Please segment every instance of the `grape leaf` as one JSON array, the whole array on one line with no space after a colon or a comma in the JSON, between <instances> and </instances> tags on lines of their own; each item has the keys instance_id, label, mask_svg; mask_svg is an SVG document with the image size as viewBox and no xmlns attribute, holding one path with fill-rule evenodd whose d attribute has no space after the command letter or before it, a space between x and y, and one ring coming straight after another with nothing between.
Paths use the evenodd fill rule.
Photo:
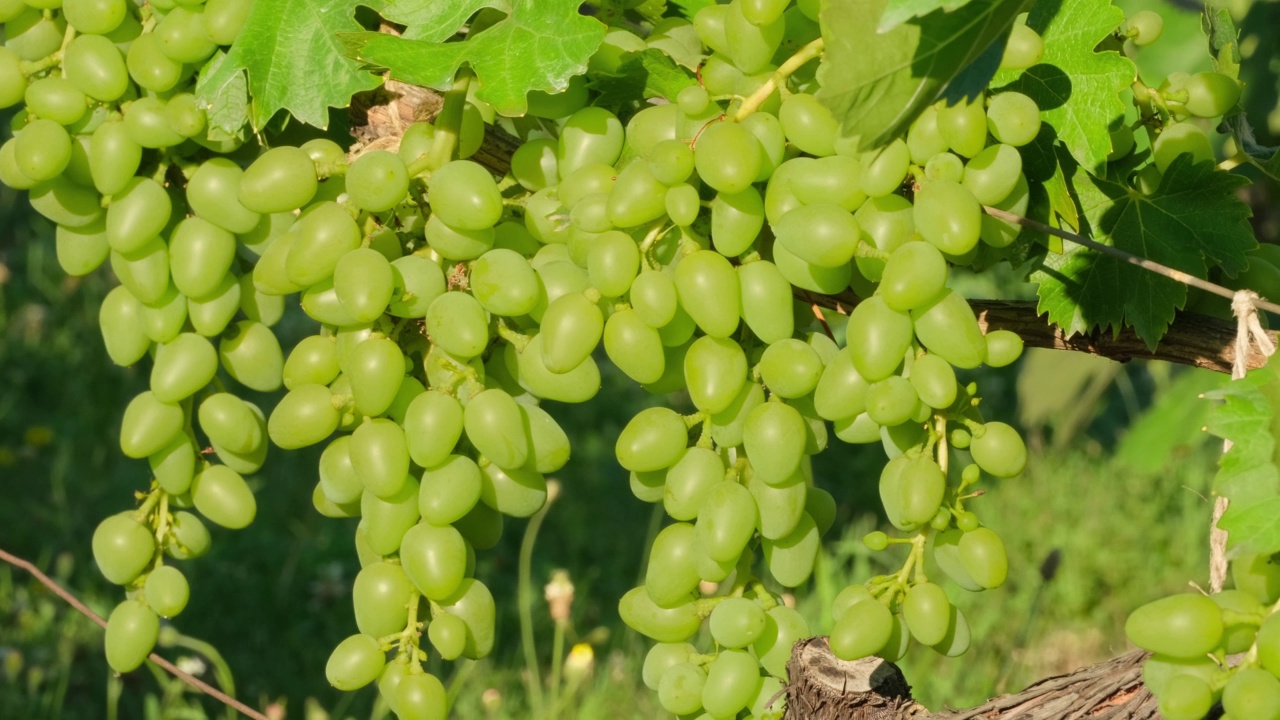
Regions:
<instances>
[{"instance_id":1,"label":"grape leaf","mask_svg":"<svg viewBox=\"0 0 1280 720\"><path fill-rule=\"evenodd\" d=\"M249 106L248 83L243 73L235 73L229 81L225 83L206 99L207 109L208 138L216 142L241 137L243 128L248 119ZM227 54L220 50L203 67L197 79L197 89L206 82L207 77L215 73L225 62Z\"/></svg>"},{"instance_id":2,"label":"grape leaf","mask_svg":"<svg viewBox=\"0 0 1280 720\"><path fill-rule=\"evenodd\" d=\"M1213 58L1215 70L1232 78L1238 78L1240 69L1241 55L1238 43L1238 33L1229 10L1225 8L1206 8L1202 21L1202 28L1209 41L1210 51Z\"/></svg>"},{"instance_id":3,"label":"grape leaf","mask_svg":"<svg viewBox=\"0 0 1280 720\"><path fill-rule=\"evenodd\" d=\"M1280 432L1280 416L1276 411L1280 401L1280 368L1269 365L1251 372L1244 378L1211 395L1224 399L1209 415L1208 429L1215 435L1232 441L1232 448L1220 459L1218 472L1214 479L1214 492L1229 499L1230 506L1218 525L1228 533L1228 546L1256 553L1272 553L1280 550L1280 470L1277 466L1277 437Z\"/></svg>"},{"instance_id":4,"label":"grape leaf","mask_svg":"<svg viewBox=\"0 0 1280 720\"><path fill-rule=\"evenodd\" d=\"M380 14L386 19L405 26L402 37L440 43L453 36L476 13L485 8L507 9L506 0L414 0L408 3L401 0L390 0L383 6L378 8Z\"/></svg>"},{"instance_id":5,"label":"grape leaf","mask_svg":"<svg viewBox=\"0 0 1280 720\"><path fill-rule=\"evenodd\" d=\"M605 35L606 27L596 20L579 14L577 0L511 0L507 17L464 41L446 43L422 39L408 39L375 32L345 33L342 38L348 55L366 64L386 69L398 80L426 87L442 88L448 85L456 72L464 64L468 64L479 78L478 98L489 103L499 112L506 115L522 115L527 110L526 95L531 90L558 92L566 88L570 78L585 71L588 61Z\"/></svg>"},{"instance_id":6,"label":"grape leaf","mask_svg":"<svg viewBox=\"0 0 1280 720\"><path fill-rule=\"evenodd\" d=\"M1156 191L1147 197L1121 184L1080 171L1072 178L1089 234L1094 240L1203 278L1210 266L1221 266L1230 276L1247 267L1246 251L1257 245L1248 222L1251 210L1233 194L1247 179L1216 169L1211 162L1194 163L1184 154L1170 165ZM1186 298L1186 285L1071 243L1062 255L1048 257L1032 278L1039 283L1040 311L1049 313L1049 320L1072 334L1097 328L1116 331L1128 324L1153 351Z\"/></svg>"},{"instance_id":7,"label":"grape leaf","mask_svg":"<svg viewBox=\"0 0 1280 720\"><path fill-rule=\"evenodd\" d=\"M705 7L716 4L716 0L670 0L670 4L679 10L679 14L691 21L698 11Z\"/></svg>"},{"instance_id":8,"label":"grape leaf","mask_svg":"<svg viewBox=\"0 0 1280 720\"><path fill-rule=\"evenodd\" d=\"M972 0L889 0L880 19L877 31L881 33L890 31L904 22L913 18L923 16L939 9L949 12L959 8Z\"/></svg>"},{"instance_id":9,"label":"grape leaf","mask_svg":"<svg viewBox=\"0 0 1280 720\"><path fill-rule=\"evenodd\" d=\"M336 32L361 29L352 15L357 4L372 5L365 0L254 0L243 28L222 62L197 84L196 93L212 115L224 118L220 123L229 122L231 103L238 102L235 87L247 77L247 85L252 97L249 118L255 128L261 128L280 110L286 110L299 120L317 127L327 127L329 107L345 107L353 94L378 86L378 79L360 70L357 64L343 56ZM221 123L220 130L231 131Z\"/></svg>"},{"instance_id":10,"label":"grape leaf","mask_svg":"<svg viewBox=\"0 0 1280 720\"><path fill-rule=\"evenodd\" d=\"M882 145L901 132L924 108L938 98L952 80L1007 31L1024 4L1023 0L991 0L972 2L950 13L935 13L908 21L883 34L875 31L887 0L828 0L820 11L826 52L817 74L822 86L817 95L841 121L841 133L847 137L859 137L863 149ZM989 72L986 77L969 79L985 83L990 77Z\"/></svg>"},{"instance_id":11,"label":"grape leaf","mask_svg":"<svg viewBox=\"0 0 1280 720\"><path fill-rule=\"evenodd\" d=\"M1106 0L1038 0L1027 18L1028 26L1040 33L1044 42L1044 55L1040 63L1019 73L1005 71L998 74L991 85L1027 94L1041 107L1043 121L1056 129L1058 137L1080 164L1092 172L1101 172L1112 147L1107 127L1124 115L1124 105L1117 93L1133 81L1136 71L1131 61L1114 51L1096 52L1096 47L1124 22L1124 12Z\"/></svg>"},{"instance_id":12,"label":"grape leaf","mask_svg":"<svg viewBox=\"0 0 1280 720\"><path fill-rule=\"evenodd\" d=\"M589 86L598 93L595 104L605 107L612 107L633 103L638 98L650 98L661 97L673 101L681 89L698 83L693 75L678 65L669 55L655 48L648 48L642 51L625 54L614 73L593 76Z\"/></svg>"}]
</instances>

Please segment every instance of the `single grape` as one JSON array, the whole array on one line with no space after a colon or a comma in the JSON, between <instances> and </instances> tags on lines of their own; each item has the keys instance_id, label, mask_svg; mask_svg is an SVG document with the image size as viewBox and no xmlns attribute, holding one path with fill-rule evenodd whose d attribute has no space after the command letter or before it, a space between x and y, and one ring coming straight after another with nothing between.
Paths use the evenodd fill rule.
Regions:
<instances>
[{"instance_id":1,"label":"single grape","mask_svg":"<svg viewBox=\"0 0 1280 720\"><path fill-rule=\"evenodd\" d=\"M1125 24L1126 34L1137 46L1145 46L1157 41L1161 36L1163 28L1163 19L1157 12L1149 10L1142 10L1128 17Z\"/></svg>"}]
</instances>

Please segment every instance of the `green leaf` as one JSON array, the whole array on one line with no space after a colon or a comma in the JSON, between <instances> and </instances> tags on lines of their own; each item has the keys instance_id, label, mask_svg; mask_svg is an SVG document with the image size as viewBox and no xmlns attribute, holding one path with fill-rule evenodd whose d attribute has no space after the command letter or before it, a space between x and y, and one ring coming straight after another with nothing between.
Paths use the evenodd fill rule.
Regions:
<instances>
[{"instance_id":1,"label":"green leaf","mask_svg":"<svg viewBox=\"0 0 1280 720\"><path fill-rule=\"evenodd\" d=\"M1209 41L1211 54L1214 60L1214 69L1218 72L1238 79L1241 59L1238 41L1238 33L1229 10L1225 8L1211 8L1207 8L1202 19L1202 28Z\"/></svg>"},{"instance_id":2,"label":"green leaf","mask_svg":"<svg viewBox=\"0 0 1280 720\"><path fill-rule=\"evenodd\" d=\"M1040 63L1019 73L999 73L992 84L1029 95L1041 108L1043 121L1056 129L1058 138L1082 166L1092 172L1101 172L1111 149L1108 127L1124 115L1124 105L1117 93L1134 80L1135 70L1131 61L1114 51L1096 52L1096 48L1125 20L1123 11L1111 5L1110 0L1039 0L1029 14L1027 24L1042 35L1045 55Z\"/></svg>"},{"instance_id":3,"label":"green leaf","mask_svg":"<svg viewBox=\"0 0 1280 720\"><path fill-rule=\"evenodd\" d=\"M882 34L875 30L886 6L886 0L831 0L823 4L821 19L826 53L817 74L822 86L817 95L842 122L841 133L848 137L859 137L862 148L881 146L904 130L923 109L940 97L952 80L1009 29L1024 0L991 0L972 2L950 13L933 13L900 25ZM969 79L985 84L991 76Z\"/></svg>"},{"instance_id":4,"label":"green leaf","mask_svg":"<svg viewBox=\"0 0 1280 720\"><path fill-rule=\"evenodd\" d=\"M378 86L378 79L360 70L357 64L344 57L336 33L360 29L353 16L356 4L371 5L367 0L255 0L243 28L222 62L208 73L197 87L198 96L222 122L231 122L239 96L237 86L246 81L253 99L249 119L256 128L261 128L280 110L286 110L299 120L317 127L327 127L329 107L345 107L353 94Z\"/></svg>"},{"instance_id":5,"label":"green leaf","mask_svg":"<svg viewBox=\"0 0 1280 720\"><path fill-rule=\"evenodd\" d=\"M633 103L638 99L662 97L673 101L681 89L698 83L692 74L681 67L667 54L655 48L649 48L642 51L626 54L615 73L594 76L590 85L598 94L595 103L606 108Z\"/></svg>"},{"instance_id":6,"label":"green leaf","mask_svg":"<svg viewBox=\"0 0 1280 720\"><path fill-rule=\"evenodd\" d=\"M1221 266L1230 276L1247 267L1246 251L1257 245L1248 222L1250 211L1233 193L1248 180L1216 169L1211 162L1193 164L1188 156L1181 156L1168 169L1154 195L1145 196L1127 186L1083 172L1077 173L1073 182L1091 239L1202 278L1210 265ZM1186 285L1071 243L1062 255L1048 257L1033 277L1039 284L1040 310L1049 313L1049 320L1073 334L1097 328L1116 331L1129 324L1153 350L1186 298Z\"/></svg>"},{"instance_id":7,"label":"green leaf","mask_svg":"<svg viewBox=\"0 0 1280 720\"><path fill-rule=\"evenodd\" d=\"M248 83L243 73L235 73L229 81L207 96L202 95L208 106L207 111L208 137L215 142L240 137L243 133L243 128L248 119L249 106ZM206 87L207 78L215 74L226 61L227 54L220 50L203 67L197 79L197 92L202 93L201 88Z\"/></svg>"},{"instance_id":8,"label":"green leaf","mask_svg":"<svg viewBox=\"0 0 1280 720\"><path fill-rule=\"evenodd\" d=\"M952 11L967 4L972 0L889 0L876 30L881 33L888 32L904 22L913 18L926 15L936 10Z\"/></svg>"},{"instance_id":9,"label":"green leaf","mask_svg":"<svg viewBox=\"0 0 1280 720\"><path fill-rule=\"evenodd\" d=\"M588 60L604 38L606 27L596 20L579 14L577 0L513 0L508 17L463 41L445 43L422 39L409 39L371 32L343 34L348 55L370 65L388 69L395 79L426 87L441 88L446 87L463 64L468 64L479 78L478 98L490 103L500 114L518 116L527 111L526 94L532 90L558 92L566 88L570 78L585 71Z\"/></svg>"},{"instance_id":10,"label":"green leaf","mask_svg":"<svg viewBox=\"0 0 1280 720\"><path fill-rule=\"evenodd\" d=\"M406 26L400 37L437 42L442 42L452 37L476 13L485 8L508 9L508 3L504 0L415 0L408 2L388 0L387 4L378 10L385 19Z\"/></svg>"},{"instance_id":11,"label":"green leaf","mask_svg":"<svg viewBox=\"0 0 1280 720\"><path fill-rule=\"evenodd\" d=\"M1162 389L1156 394L1155 401L1125 432L1115 449L1115 459L1124 466L1151 476L1175 463L1184 461L1193 448L1199 447L1208 439L1204 428L1216 404L1207 401L1204 393L1222 388L1231 382L1228 375L1205 370L1195 369L1180 373L1169 387Z\"/></svg>"},{"instance_id":12,"label":"green leaf","mask_svg":"<svg viewBox=\"0 0 1280 720\"><path fill-rule=\"evenodd\" d=\"M1230 500L1228 509L1218 526L1228 532L1228 546L1253 553L1273 553L1280 550L1280 470L1277 466L1277 438L1280 434L1280 418L1275 410L1280 406L1280 368L1268 366L1250 372L1244 379L1230 383L1220 394L1225 401L1210 413L1208 426L1211 433L1232 441L1232 448L1222 457L1214 483L1214 492Z\"/></svg>"},{"instance_id":13,"label":"green leaf","mask_svg":"<svg viewBox=\"0 0 1280 720\"><path fill-rule=\"evenodd\" d=\"M703 8L716 4L716 0L670 0L670 4L678 10L680 15L687 19L692 20L696 13Z\"/></svg>"},{"instance_id":14,"label":"green leaf","mask_svg":"<svg viewBox=\"0 0 1280 720\"><path fill-rule=\"evenodd\" d=\"M1253 129L1246 116L1243 112L1239 112L1223 119L1223 123L1228 127L1238 146L1252 164L1271 177L1280 180L1280 148L1263 146L1257 142Z\"/></svg>"}]
</instances>

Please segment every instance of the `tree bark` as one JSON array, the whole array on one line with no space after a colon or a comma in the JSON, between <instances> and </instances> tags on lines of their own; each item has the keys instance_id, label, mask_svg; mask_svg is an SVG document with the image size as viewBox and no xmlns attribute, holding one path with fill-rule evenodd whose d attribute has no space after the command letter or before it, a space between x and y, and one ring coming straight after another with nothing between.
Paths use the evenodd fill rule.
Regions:
<instances>
[{"instance_id":1,"label":"tree bark","mask_svg":"<svg viewBox=\"0 0 1280 720\"><path fill-rule=\"evenodd\" d=\"M790 681L786 688L786 720L1079 720L1160 720L1156 699L1142 685L1141 666L1148 654L1137 650L1071 673L1042 680L1018 693L1001 696L969 710L932 713L911 699L910 688L897 666L876 657L848 663L832 656L826 638L818 637L797 643L788 666Z\"/></svg>"}]
</instances>

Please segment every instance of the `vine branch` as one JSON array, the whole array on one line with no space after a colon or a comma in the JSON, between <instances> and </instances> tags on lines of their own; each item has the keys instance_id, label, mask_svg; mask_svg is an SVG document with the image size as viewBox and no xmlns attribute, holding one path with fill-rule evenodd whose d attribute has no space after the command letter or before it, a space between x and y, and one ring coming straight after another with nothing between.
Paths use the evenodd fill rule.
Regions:
<instances>
[{"instance_id":1,"label":"vine branch","mask_svg":"<svg viewBox=\"0 0 1280 720\"><path fill-rule=\"evenodd\" d=\"M182 681L254 720L269 720L266 716L181 669L153 651L148 659ZM45 574L31 562L0 549L0 559L15 567L27 571L46 587L76 610L104 629L108 623L71 593Z\"/></svg>"}]
</instances>

